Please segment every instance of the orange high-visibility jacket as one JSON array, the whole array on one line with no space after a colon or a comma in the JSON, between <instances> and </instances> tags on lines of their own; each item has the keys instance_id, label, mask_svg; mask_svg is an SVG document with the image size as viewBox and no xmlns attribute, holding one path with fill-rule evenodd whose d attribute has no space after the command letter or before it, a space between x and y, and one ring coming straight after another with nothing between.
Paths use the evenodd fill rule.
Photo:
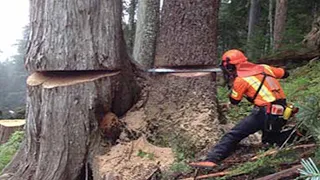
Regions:
<instances>
[{"instance_id":1,"label":"orange high-visibility jacket","mask_svg":"<svg viewBox=\"0 0 320 180\"><path fill-rule=\"evenodd\" d=\"M231 94L230 93L230 98L235 99L233 100L240 101L244 95L250 98L253 98L257 91L264 77L263 73L267 74L264 83L255 99L253 103L258 106L265 106L270 105L270 103L276 100L281 99L285 99L285 95L281 86L277 79L281 79L285 74L285 70L281 68L277 68L266 65L255 65L262 69L262 72L254 75L244 76L238 76L234 81Z\"/></svg>"}]
</instances>

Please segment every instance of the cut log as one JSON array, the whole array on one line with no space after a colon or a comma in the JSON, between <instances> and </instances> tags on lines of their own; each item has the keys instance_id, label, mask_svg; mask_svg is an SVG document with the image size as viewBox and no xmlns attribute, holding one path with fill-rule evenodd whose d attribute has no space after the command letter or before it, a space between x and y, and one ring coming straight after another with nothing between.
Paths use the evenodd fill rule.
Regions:
<instances>
[{"instance_id":1,"label":"cut log","mask_svg":"<svg viewBox=\"0 0 320 180\"><path fill-rule=\"evenodd\" d=\"M213 74L208 73L181 73L175 74L155 75L150 78L150 88L147 102L145 108L148 123L152 133L154 139L166 139L174 141L181 137L185 139L184 143L197 147L198 150L205 147L209 142L215 142L220 134L218 123L219 125L217 110L216 87Z\"/></svg>"},{"instance_id":2,"label":"cut log","mask_svg":"<svg viewBox=\"0 0 320 180\"><path fill-rule=\"evenodd\" d=\"M278 54L268 57L262 58L258 60L258 63L261 63L276 66L285 66L290 63L302 63L305 61L309 61L317 57L320 57L320 51L313 51L305 49L306 50L296 51L284 51Z\"/></svg>"},{"instance_id":3,"label":"cut log","mask_svg":"<svg viewBox=\"0 0 320 180\"><path fill-rule=\"evenodd\" d=\"M10 137L14 132L19 130L23 130L23 128L25 124L25 120L11 119L13 120L0 120L0 145L8 141Z\"/></svg>"},{"instance_id":4,"label":"cut log","mask_svg":"<svg viewBox=\"0 0 320 180\"><path fill-rule=\"evenodd\" d=\"M295 179L291 177L293 176L297 176L299 173L298 169L302 168L304 166L300 165L295 165L297 166L294 166L290 168L273 174L263 177L256 179L259 180L272 180L289 179Z\"/></svg>"},{"instance_id":5,"label":"cut log","mask_svg":"<svg viewBox=\"0 0 320 180\"><path fill-rule=\"evenodd\" d=\"M260 155L257 155L251 158L251 160L256 160L262 157L270 156L275 154L279 152L281 150L277 149L271 149ZM289 150L293 150L303 148L312 148L318 146L315 144L304 144L295 146L292 147L288 147L282 150L283 151Z\"/></svg>"}]
</instances>

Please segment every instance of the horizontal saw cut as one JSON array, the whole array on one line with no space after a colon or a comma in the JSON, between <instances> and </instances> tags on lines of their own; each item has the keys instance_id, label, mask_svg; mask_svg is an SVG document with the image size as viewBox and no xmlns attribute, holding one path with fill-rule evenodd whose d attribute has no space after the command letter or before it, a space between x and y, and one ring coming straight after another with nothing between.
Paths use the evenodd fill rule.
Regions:
<instances>
[{"instance_id":1,"label":"horizontal saw cut","mask_svg":"<svg viewBox=\"0 0 320 180\"><path fill-rule=\"evenodd\" d=\"M31 86L35 86L42 85L43 88L52 88L56 87L73 85L75 84L87 82L94 81L101 78L112 76L114 76L120 73L120 71L105 71L100 70L96 71L50 71L36 72L30 75L27 80L27 85Z\"/></svg>"}]
</instances>

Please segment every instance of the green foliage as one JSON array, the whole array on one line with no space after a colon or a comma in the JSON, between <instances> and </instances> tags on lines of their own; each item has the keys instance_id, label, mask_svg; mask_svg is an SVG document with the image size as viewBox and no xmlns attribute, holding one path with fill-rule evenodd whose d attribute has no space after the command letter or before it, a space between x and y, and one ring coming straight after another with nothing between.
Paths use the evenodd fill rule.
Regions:
<instances>
[{"instance_id":1,"label":"green foliage","mask_svg":"<svg viewBox=\"0 0 320 180\"><path fill-rule=\"evenodd\" d=\"M311 158L306 159L308 160L303 159L302 158L301 163L303 167L303 169L299 169L300 175L302 176L299 176L307 180L319 180L320 178L320 172L318 168Z\"/></svg>"},{"instance_id":2,"label":"green foliage","mask_svg":"<svg viewBox=\"0 0 320 180\"><path fill-rule=\"evenodd\" d=\"M318 141L316 142L320 142L320 120L319 122L320 116L320 103L319 98L315 97L308 97L304 103L300 105L300 111L297 116L298 121L301 122L303 128L305 128L309 134L310 134Z\"/></svg>"},{"instance_id":3,"label":"green foliage","mask_svg":"<svg viewBox=\"0 0 320 180\"><path fill-rule=\"evenodd\" d=\"M320 87L320 77L318 73L320 70L320 65L319 61L313 61L302 67L297 68L291 72L291 74L288 79L284 80L283 86L284 90L287 95L288 99L294 102L298 102L303 104L305 100L305 97L312 96L320 97L319 95Z\"/></svg>"},{"instance_id":4,"label":"green foliage","mask_svg":"<svg viewBox=\"0 0 320 180\"><path fill-rule=\"evenodd\" d=\"M24 137L24 132L22 131L15 131L17 132L13 133L9 140L9 141L4 144L0 145L0 173L4 167L9 163L14 155L18 149Z\"/></svg>"},{"instance_id":5,"label":"green foliage","mask_svg":"<svg viewBox=\"0 0 320 180\"><path fill-rule=\"evenodd\" d=\"M228 177L244 174L250 175L250 177L258 177L263 176L274 173L278 171L281 164L286 163L294 162L296 160L297 156L294 151L290 150L283 150L279 152L274 156L264 156L255 161L249 161L238 165L231 169L231 174L228 175L223 178L220 178L220 180L224 179L228 179ZM266 151L260 151L261 154L265 152Z\"/></svg>"},{"instance_id":6,"label":"green foliage","mask_svg":"<svg viewBox=\"0 0 320 180\"><path fill-rule=\"evenodd\" d=\"M137 156L138 156L142 158L148 158L150 160L154 160L154 156L156 156L152 153L144 152L143 150L139 149Z\"/></svg>"}]
</instances>

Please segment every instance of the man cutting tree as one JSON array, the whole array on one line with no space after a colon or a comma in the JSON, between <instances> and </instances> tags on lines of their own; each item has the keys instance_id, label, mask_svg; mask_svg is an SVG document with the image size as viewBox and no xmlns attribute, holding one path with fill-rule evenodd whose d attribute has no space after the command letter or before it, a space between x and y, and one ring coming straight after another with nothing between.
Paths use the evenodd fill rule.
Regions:
<instances>
[{"instance_id":1,"label":"man cutting tree","mask_svg":"<svg viewBox=\"0 0 320 180\"><path fill-rule=\"evenodd\" d=\"M294 130L292 129L288 131L281 131L282 127L286 124L286 120L292 115L290 110L288 115L288 109L284 92L278 81L278 79L288 78L289 74L286 70L269 66L250 63L245 55L240 50L233 49L224 53L222 57L221 67L224 76L228 83L228 87L232 89L229 97L231 104L236 105L245 97L250 102L255 105L251 114L243 119L221 138L220 142L210 149L204 161L190 163L191 166L196 167L210 168L214 167L223 160L228 157L231 153L235 151L237 145L241 140L254 133L260 130L262 131L262 142L280 146L289 138L290 138Z\"/></svg>"}]
</instances>

